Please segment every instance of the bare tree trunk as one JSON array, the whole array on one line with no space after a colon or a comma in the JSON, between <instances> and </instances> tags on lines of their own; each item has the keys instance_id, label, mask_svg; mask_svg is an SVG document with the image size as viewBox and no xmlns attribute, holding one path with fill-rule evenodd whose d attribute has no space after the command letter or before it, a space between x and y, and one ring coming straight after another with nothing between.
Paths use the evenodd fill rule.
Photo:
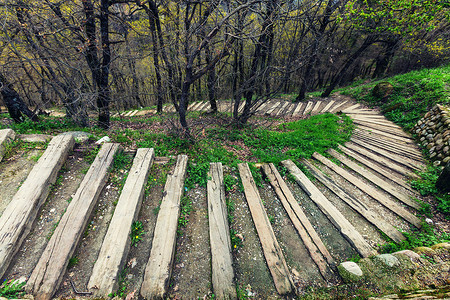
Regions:
<instances>
[{"instance_id":1,"label":"bare tree trunk","mask_svg":"<svg viewBox=\"0 0 450 300\"><path fill-rule=\"evenodd\" d=\"M37 115L31 111L21 98L20 96L9 83L4 76L0 72L0 92L3 98L5 104L11 117L15 123L20 123L24 121L23 114L30 118L32 121L36 122L40 121Z\"/></svg>"},{"instance_id":2,"label":"bare tree trunk","mask_svg":"<svg viewBox=\"0 0 450 300\"><path fill-rule=\"evenodd\" d=\"M347 59L343 66L338 73L334 76L333 77L330 84L326 89L321 95L321 97L328 97L336 86L339 84L342 79L343 76L348 69L359 56L373 43L374 39L372 36L368 36L364 41L362 45Z\"/></svg>"}]
</instances>

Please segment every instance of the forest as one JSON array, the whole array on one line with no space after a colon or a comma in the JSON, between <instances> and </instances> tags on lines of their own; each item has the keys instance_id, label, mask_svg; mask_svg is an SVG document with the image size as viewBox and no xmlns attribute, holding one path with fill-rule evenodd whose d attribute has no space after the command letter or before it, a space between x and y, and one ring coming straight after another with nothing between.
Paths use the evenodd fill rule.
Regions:
<instances>
[{"instance_id":1,"label":"forest","mask_svg":"<svg viewBox=\"0 0 450 300\"><path fill-rule=\"evenodd\" d=\"M199 0L97 0L4 0L0 5L0 60L0 87L3 103L16 123L22 122L26 117L38 122L40 113L51 107L63 107L69 119L80 127L92 126L89 115L96 114L96 125L106 129L110 126L110 112L131 108L155 106L159 112L166 102L175 105L177 123L188 135L189 127L186 117L186 110L190 102L200 100L209 101L211 113L217 112L217 101L228 100L234 103L233 122L238 125L244 125L259 106L276 95L295 93L295 101L303 101L308 92L320 90L322 97L327 97L337 87L353 81L402 73L416 69L441 65L449 60L450 49L449 2L445 0L216 0ZM243 100L246 104L241 112L237 109Z\"/></svg>"}]
</instances>

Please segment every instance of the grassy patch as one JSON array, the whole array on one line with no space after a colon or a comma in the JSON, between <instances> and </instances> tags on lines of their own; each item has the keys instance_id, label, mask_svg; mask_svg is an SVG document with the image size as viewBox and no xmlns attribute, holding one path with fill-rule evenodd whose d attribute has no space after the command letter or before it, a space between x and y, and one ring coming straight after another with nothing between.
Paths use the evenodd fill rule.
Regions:
<instances>
[{"instance_id":1,"label":"grassy patch","mask_svg":"<svg viewBox=\"0 0 450 300\"><path fill-rule=\"evenodd\" d=\"M17 281L13 280L9 282L6 281L6 278L5 280L0 287L0 296L9 299L16 299L21 297L25 295L24 288L26 282L18 283Z\"/></svg>"},{"instance_id":2,"label":"grassy patch","mask_svg":"<svg viewBox=\"0 0 450 300\"><path fill-rule=\"evenodd\" d=\"M391 77L386 79L371 82L367 84L356 86L350 86L339 89L342 94L351 96L359 101L363 101L374 106L378 106L382 109L394 108L384 114L387 118L408 130L410 130L425 113L438 103L446 104L450 103L450 89L448 85L450 81L450 65L431 69L425 69ZM393 93L385 102L373 96L371 92L374 86L382 81L386 81L392 84L394 89Z\"/></svg>"}]
</instances>

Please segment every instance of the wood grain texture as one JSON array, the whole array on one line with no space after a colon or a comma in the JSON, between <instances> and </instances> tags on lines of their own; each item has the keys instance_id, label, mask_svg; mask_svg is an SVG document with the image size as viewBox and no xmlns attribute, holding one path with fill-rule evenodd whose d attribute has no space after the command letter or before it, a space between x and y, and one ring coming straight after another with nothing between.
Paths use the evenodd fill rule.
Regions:
<instances>
[{"instance_id":1,"label":"wood grain texture","mask_svg":"<svg viewBox=\"0 0 450 300\"><path fill-rule=\"evenodd\" d=\"M318 153L314 153L313 157L328 167L348 181L357 187L362 191L396 214L415 226L419 228L421 227L421 223L420 219L408 211L403 207L397 203L393 201L387 197L375 188L367 184L360 179L350 173L324 157Z\"/></svg>"},{"instance_id":2,"label":"wood grain texture","mask_svg":"<svg viewBox=\"0 0 450 300\"><path fill-rule=\"evenodd\" d=\"M154 149L140 148L137 152L125 183L115 209L96 262L93 269L88 285L88 289L96 296L101 296L106 297L118 288L118 277L121 270L127 257L130 245L130 235L133 223L137 219L144 194L145 186L149 172L154 160Z\"/></svg>"},{"instance_id":3,"label":"wood grain texture","mask_svg":"<svg viewBox=\"0 0 450 300\"><path fill-rule=\"evenodd\" d=\"M339 153L333 149L329 149L328 153L340 161L345 165L378 187L396 198L405 204L416 209L420 209L421 207L418 202L414 201L406 194L402 193L394 186L390 183L368 170L359 165L345 156Z\"/></svg>"},{"instance_id":4,"label":"wood grain texture","mask_svg":"<svg viewBox=\"0 0 450 300\"><path fill-rule=\"evenodd\" d=\"M300 206L284 181L272 163L263 165L263 170L270 182L287 213L303 242L311 257L317 266L322 276L326 279L328 279L331 272L327 263L333 264L334 261L317 233L314 229ZM282 161L283 165L293 163L289 160L287 161Z\"/></svg>"},{"instance_id":5,"label":"wood grain texture","mask_svg":"<svg viewBox=\"0 0 450 300\"><path fill-rule=\"evenodd\" d=\"M172 175L168 175L164 190L164 196L161 203L156 223L150 256L145 269L144 277L140 292L143 297L147 299L163 299L167 291L170 280L175 252L178 221L180 209L181 198L184 192L184 183L188 158L186 155L178 155L175 169Z\"/></svg>"},{"instance_id":6,"label":"wood grain texture","mask_svg":"<svg viewBox=\"0 0 450 300\"><path fill-rule=\"evenodd\" d=\"M217 299L237 299L236 289L234 285L234 273L232 264L231 245L230 235L227 214L224 185L223 180L223 168L221 163L211 163L208 175L207 189L208 207L209 231L212 260L212 281L214 294Z\"/></svg>"},{"instance_id":7,"label":"wood grain texture","mask_svg":"<svg viewBox=\"0 0 450 300\"><path fill-rule=\"evenodd\" d=\"M364 239L353 226L339 211L318 189L306 176L295 164L284 165L294 177L297 182L308 195L312 201L316 203L321 210L341 233L360 254L363 257L368 257L377 253Z\"/></svg>"},{"instance_id":8,"label":"wood grain texture","mask_svg":"<svg viewBox=\"0 0 450 300\"><path fill-rule=\"evenodd\" d=\"M400 242L406 239L403 234L390 224L384 221L384 219L375 212L370 209L366 204L358 200L356 196L351 195L349 191L341 188L333 182L333 180L326 176L315 167L311 163L306 160L302 160L302 163L307 166L312 175L317 179L348 205L362 216L373 225L375 226L396 242Z\"/></svg>"},{"instance_id":9,"label":"wood grain texture","mask_svg":"<svg viewBox=\"0 0 450 300\"><path fill-rule=\"evenodd\" d=\"M2 160L5 152L5 148L7 144L14 140L16 136L15 132L11 129L3 129L1 130L0 131L0 163Z\"/></svg>"},{"instance_id":10,"label":"wood grain texture","mask_svg":"<svg viewBox=\"0 0 450 300\"><path fill-rule=\"evenodd\" d=\"M277 291L280 295L289 294L292 290L293 284L290 275L283 253L277 241L271 225L263 205L258 191L247 163L240 163L238 167L246 198L261 244L266 261Z\"/></svg>"},{"instance_id":11,"label":"wood grain texture","mask_svg":"<svg viewBox=\"0 0 450 300\"><path fill-rule=\"evenodd\" d=\"M31 171L25 181L21 186L3 213L0 219L0 277L3 276L13 257L30 231L33 223L42 205L46 199L50 190L51 184L55 183L57 175L65 161L74 144L74 138L70 135L60 135L53 138L45 151Z\"/></svg>"},{"instance_id":12,"label":"wood grain texture","mask_svg":"<svg viewBox=\"0 0 450 300\"><path fill-rule=\"evenodd\" d=\"M100 150L76 192L66 211L59 222L43 253L29 279L26 286L26 291L32 293L37 300L47 300L52 298L60 283L67 268L68 263L74 252L77 246L78 242L84 231L90 215L101 192L107 181L110 169L115 155L119 148L119 144L105 143Z\"/></svg>"}]
</instances>

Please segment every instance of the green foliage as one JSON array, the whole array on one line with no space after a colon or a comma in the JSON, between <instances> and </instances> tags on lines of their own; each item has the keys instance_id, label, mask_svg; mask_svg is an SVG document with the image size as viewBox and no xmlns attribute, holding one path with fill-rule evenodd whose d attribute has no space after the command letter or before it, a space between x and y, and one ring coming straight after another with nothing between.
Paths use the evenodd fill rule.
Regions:
<instances>
[{"instance_id":1,"label":"green foliage","mask_svg":"<svg viewBox=\"0 0 450 300\"><path fill-rule=\"evenodd\" d=\"M230 229L230 236L232 249L238 249L242 247L243 246L243 242L241 238L239 237L237 232L233 229Z\"/></svg>"},{"instance_id":2,"label":"green foliage","mask_svg":"<svg viewBox=\"0 0 450 300\"><path fill-rule=\"evenodd\" d=\"M11 125L11 128L17 132L23 134L41 133L44 132L48 133L66 131L76 131L83 130L67 119L63 118L48 117L42 118L39 122L34 122L28 119L21 123L15 123Z\"/></svg>"},{"instance_id":3,"label":"green foliage","mask_svg":"<svg viewBox=\"0 0 450 300\"><path fill-rule=\"evenodd\" d=\"M132 157L128 155L123 151L117 151L114 157L113 166L113 171L122 170L128 169L131 165L132 161Z\"/></svg>"},{"instance_id":4,"label":"green foliage","mask_svg":"<svg viewBox=\"0 0 450 300\"><path fill-rule=\"evenodd\" d=\"M120 275L119 273L118 287L117 291L108 295L110 297L122 297L126 296L127 291L128 287L127 274L128 271L126 267L125 268L121 270Z\"/></svg>"},{"instance_id":5,"label":"green foliage","mask_svg":"<svg viewBox=\"0 0 450 300\"><path fill-rule=\"evenodd\" d=\"M441 171L440 167L429 167L427 172L419 172L420 179L414 180L411 181L411 186L419 191L422 196L428 196L433 195L436 199L438 204L437 207L438 211L442 212L450 220L450 194L446 193L441 193L436 189L435 185ZM423 209L425 214L429 212L430 208L424 205Z\"/></svg>"},{"instance_id":6,"label":"green foliage","mask_svg":"<svg viewBox=\"0 0 450 300\"><path fill-rule=\"evenodd\" d=\"M181 199L181 206L180 213L180 217L178 221L179 228L188 226L187 225L189 220L188 219L190 214L192 210L192 203L191 199L187 196L183 196Z\"/></svg>"},{"instance_id":7,"label":"green foliage","mask_svg":"<svg viewBox=\"0 0 450 300\"><path fill-rule=\"evenodd\" d=\"M234 176L229 174L225 174L227 175L224 175L224 183L225 191L228 192L229 192L235 189L238 183L238 181L237 177Z\"/></svg>"},{"instance_id":8,"label":"green foliage","mask_svg":"<svg viewBox=\"0 0 450 300\"><path fill-rule=\"evenodd\" d=\"M450 234L443 232L442 233L438 232L432 227L428 223L423 223L421 229L411 228L411 232L402 232L407 239L399 243L391 242L381 247L381 253L391 253L407 249L412 249L424 246L429 247L435 244L450 241Z\"/></svg>"},{"instance_id":9,"label":"green foliage","mask_svg":"<svg viewBox=\"0 0 450 300\"><path fill-rule=\"evenodd\" d=\"M394 88L393 94L388 98L386 102L373 96L371 92L374 86L381 81L376 81L355 87L347 87L340 89L341 94L349 95L355 98L359 101L364 101L370 105L379 106L384 110L389 110L384 116L408 130L411 130L418 120L437 103L446 104L450 103L449 90L446 83L450 81L450 65L441 67L432 69L424 69L396 76L383 80L391 83Z\"/></svg>"},{"instance_id":10,"label":"green foliage","mask_svg":"<svg viewBox=\"0 0 450 300\"><path fill-rule=\"evenodd\" d=\"M131 246L133 246L137 247L137 245L141 240L143 235L145 235L145 232L143 227L143 223L140 221L136 221L134 222L133 222L130 235L131 241Z\"/></svg>"},{"instance_id":11,"label":"green foliage","mask_svg":"<svg viewBox=\"0 0 450 300\"><path fill-rule=\"evenodd\" d=\"M77 256L73 256L75 257L71 257L69 260L67 268L69 269L75 266L79 263L79 260Z\"/></svg>"},{"instance_id":12,"label":"green foliage","mask_svg":"<svg viewBox=\"0 0 450 300\"><path fill-rule=\"evenodd\" d=\"M8 283L6 278L0 287L0 296L9 299L16 299L21 297L25 295L24 288L26 282L18 283L17 281L13 280Z\"/></svg>"}]
</instances>

